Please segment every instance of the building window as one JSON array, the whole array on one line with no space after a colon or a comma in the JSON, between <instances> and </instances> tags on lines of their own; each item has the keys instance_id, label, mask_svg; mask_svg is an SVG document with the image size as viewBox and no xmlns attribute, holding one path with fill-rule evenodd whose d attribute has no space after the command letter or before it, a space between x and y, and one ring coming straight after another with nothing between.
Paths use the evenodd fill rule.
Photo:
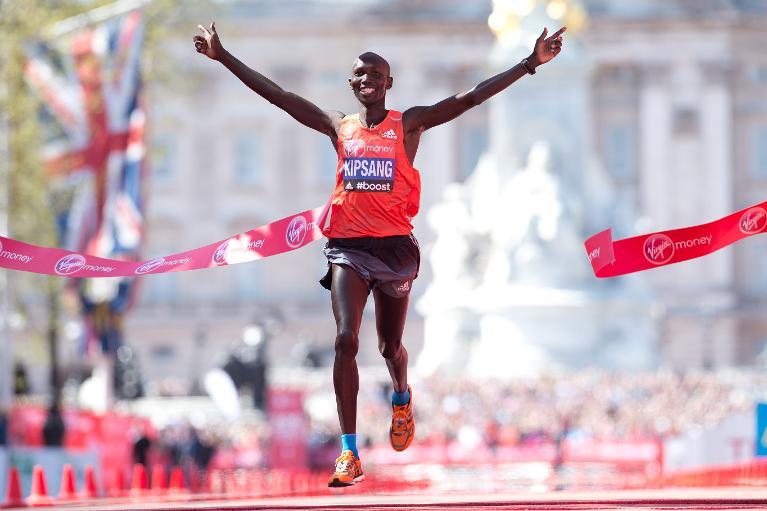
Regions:
<instances>
[{"instance_id":1,"label":"building window","mask_svg":"<svg viewBox=\"0 0 767 511\"><path fill-rule=\"evenodd\" d=\"M260 167L261 149L261 141L258 137L251 134L240 134L235 137L233 151L234 173L235 181L240 184L256 184L260 183L261 177Z\"/></svg>"},{"instance_id":2,"label":"building window","mask_svg":"<svg viewBox=\"0 0 767 511\"><path fill-rule=\"evenodd\" d=\"M460 166L458 180L462 182L471 175L474 171L482 154L486 151L487 145L487 133L483 126L469 126L462 132Z\"/></svg>"},{"instance_id":3,"label":"building window","mask_svg":"<svg viewBox=\"0 0 767 511\"><path fill-rule=\"evenodd\" d=\"M172 360L176 355L176 350L170 345L158 345L151 348L152 359L159 359Z\"/></svg>"},{"instance_id":4,"label":"building window","mask_svg":"<svg viewBox=\"0 0 767 511\"><path fill-rule=\"evenodd\" d=\"M742 248L746 255L745 267L749 269L747 278L742 279L742 288L746 296L752 299L764 299L767 295L767 267L760 262L764 259L763 252L764 250L761 244L757 243L745 242Z\"/></svg>"},{"instance_id":5,"label":"building window","mask_svg":"<svg viewBox=\"0 0 767 511\"><path fill-rule=\"evenodd\" d=\"M758 125L751 128L750 145L749 156L750 154L749 171L751 176L760 179L767 179L767 125Z\"/></svg>"},{"instance_id":6,"label":"building window","mask_svg":"<svg viewBox=\"0 0 767 511\"><path fill-rule=\"evenodd\" d=\"M755 66L750 69L749 76L750 80L755 83L762 84L767 83L767 66L762 65L760 66Z\"/></svg>"},{"instance_id":7,"label":"building window","mask_svg":"<svg viewBox=\"0 0 767 511\"><path fill-rule=\"evenodd\" d=\"M177 141L175 135L171 133L161 133L156 136L153 141L151 165L153 180L159 183L166 183L173 180L175 172L176 161Z\"/></svg>"},{"instance_id":8,"label":"building window","mask_svg":"<svg viewBox=\"0 0 767 511\"><path fill-rule=\"evenodd\" d=\"M319 148L319 154L317 159L319 166L317 173L316 182L322 186L334 186L336 173L338 162L338 156L331 144L327 143L327 139L323 139Z\"/></svg>"},{"instance_id":9,"label":"building window","mask_svg":"<svg viewBox=\"0 0 767 511\"><path fill-rule=\"evenodd\" d=\"M631 126L624 124L611 124L606 127L604 133L604 152L605 164L610 174L618 181L625 181L634 177L635 171L635 133Z\"/></svg>"},{"instance_id":10,"label":"building window","mask_svg":"<svg viewBox=\"0 0 767 511\"><path fill-rule=\"evenodd\" d=\"M165 273L144 277L144 282L147 292L147 301L153 304L171 304L176 303L178 282L178 275L175 273Z\"/></svg>"},{"instance_id":11,"label":"building window","mask_svg":"<svg viewBox=\"0 0 767 511\"><path fill-rule=\"evenodd\" d=\"M259 261L252 261L234 265L235 290L237 297L241 300L251 302L256 301L264 295L263 290L262 266L263 262Z\"/></svg>"}]
</instances>

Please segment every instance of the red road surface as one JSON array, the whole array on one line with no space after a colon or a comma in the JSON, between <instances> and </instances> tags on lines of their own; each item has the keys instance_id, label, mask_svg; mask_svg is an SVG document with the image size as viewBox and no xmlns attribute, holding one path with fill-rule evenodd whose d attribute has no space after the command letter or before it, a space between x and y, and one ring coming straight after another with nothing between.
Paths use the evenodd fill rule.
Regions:
<instances>
[{"instance_id":1,"label":"red road surface","mask_svg":"<svg viewBox=\"0 0 767 511\"><path fill-rule=\"evenodd\" d=\"M77 504L59 505L46 509L118 511L235 511L258 510L359 510L363 511L406 510L422 511L444 509L453 511L466 510L494 511L498 510L565 511L609 510L745 510L767 510L767 488L744 488L645 490L608 492L564 492L492 494L488 495L455 494L445 495L344 495L342 490L328 496L174 502L164 502L147 497L130 502L119 502L103 500Z\"/></svg>"}]
</instances>

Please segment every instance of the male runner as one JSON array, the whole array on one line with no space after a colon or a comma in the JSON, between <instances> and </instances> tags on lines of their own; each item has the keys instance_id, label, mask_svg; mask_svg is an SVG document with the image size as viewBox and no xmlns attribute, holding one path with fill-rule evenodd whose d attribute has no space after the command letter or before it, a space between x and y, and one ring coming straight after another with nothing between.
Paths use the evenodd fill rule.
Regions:
<instances>
[{"instance_id":1,"label":"male runner","mask_svg":"<svg viewBox=\"0 0 767 511\"><path fill-rule=\"evenodd\" d=\"M342 451L328 486L349 486L365 479L356 445L356 419L359 378L356 359L359 343L358 335L364 307L370 291L374 297L379 349L385 359L393 384L390 442L395 451L403 451L412 443L415 430L412 403L412 391L407 381L408 354L401 341L407 312L411 284L418 274L420 259L419 247L412 233L411 220L419 210L420 177L413 164L422 132L453 119L505 89L526 74L534 74L536 68L557 56L561 50L564 27L548 37L545 28L537 40L532 54L513 67L482 82L470 90L447 98L433 105L412 107L402 113L385 107L386 92L393 84L389 64L383 57L371 52L362 53L353 63L349 85L358 102L358 113L350 115L337 111L323 110L304 98L283 89L266 77L242 63L222 46L213 21L209 28L198 26L202 33L193 38L197 52L220 62L248 87L304 125L328 136L338 155L336 186L333 192L329 221L322 231L329 238L325 250L329 267L328 274L319 282L331 291L331 303L337 327L333 378L341 431Z\"/></svg>"}]
</instances>

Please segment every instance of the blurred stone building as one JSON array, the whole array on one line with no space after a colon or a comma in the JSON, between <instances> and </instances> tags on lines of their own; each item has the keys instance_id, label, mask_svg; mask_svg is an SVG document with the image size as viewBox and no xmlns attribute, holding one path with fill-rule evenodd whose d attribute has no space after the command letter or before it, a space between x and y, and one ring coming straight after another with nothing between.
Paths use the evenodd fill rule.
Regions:
<instances>
[{"instance_id":1,"label":"blurred stone building","mask_svg":"<svg viewBox=\"0 0 767 511\"><path fill-rule=\"evenodd\" d=\"M764 199L767 186L767 5L763 0L587 0L587 26L570 36L582 43L590 90L583 124L590 146L584 151L607 171L612 190L635 215L618 237L703 223ZM188 38L168 41L166 49L181 80L154 89L150 99L153 150L146 257L154 257L205 244L324 203L332 188L336 160L329 141L256 96L220 65L196 54L190 40L196 29L191 25ZM447 0L324 0L220 2L198 21L206 25L214 18L224 46L242 61L323 108L355 112L355 103L346 81L353 58L368 49L390 60L395 83L387 103L393 109L432 103L469 88L488 76L488 57L496 40L487 25L492 2ZM331 351L335 329L327 292L316 283L326 269L319 242L298 251L262 261L211 270L143 277L140 299L126 323L127 341L137 352L147 379L174 376L196 378L212 367L222 365L248 325L258 324L266 331L270 361L278 366L301 365L308 350ZM761 263L764 240L756 237L708 257L646 273L659 301L658 327L662 362L679 368L754 364L767 344L767 322L761 314L767 295L767 271ZM433 237L423 214L440 199L445 186L469 177L488 143L489 109L486 104L424 135L416 162L423 179L422 213L415 221L415 232L426 252ZM360 364L383 364L377 350L371 309L363 326ZM406 345L414 355L422 347L423 323L413 310L406 331ZM425 263L413 292L416 299L429 283L430 270ZM616 223L609 216L582 237ZM573 265L588 265L585 255ZM513 100L514 86L504 93Z\"/></svg>"},{"instance_id":2,"label":"blurred stone building","mask_svg":"<svg viewBox=\"0 0 767 511\"><path fill-rule=\"evenodd\" d=\"M753 0L647 1L589 2L590 27L584 33L584 41L593 64L593 132L595 149L626 201L634 204L642 219L634 233L624 232L623 236L705 223L764 199L767 186L767 57L763 52L767 38L762 30L767 19L767 3ZM767 289L767 273L762 269L763 239L750 239L708 257L647 272L649 278L665 308L660 336L663 360L677 367L705 367L754 364L767 345L767 323L762 319Z\"/></svg>"}]
</instances>

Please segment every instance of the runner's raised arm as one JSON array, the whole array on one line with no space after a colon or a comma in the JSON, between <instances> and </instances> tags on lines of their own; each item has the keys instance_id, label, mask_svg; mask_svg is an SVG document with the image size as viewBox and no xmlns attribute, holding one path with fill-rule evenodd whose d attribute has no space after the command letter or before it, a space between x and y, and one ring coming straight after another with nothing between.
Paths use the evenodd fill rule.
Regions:
<instances>
[{"instance_id":1,"label":"runner's raised arm","mask_svg":"<svg viewBox=\"0 0 767 511\"><path fill-rule=\"evenodd\" d=\"M535 68L550 61L560 53L563 41L562 34L566 31L566 27L562 27L550 37L546 37L548 32L546 27L536 41L535 46L532 54L517 65L482 82L470 90L447 98L431 106L421 106L413 107L404 112L403 117L404 128L407 136L413 133L419 133L452 120L459 116L471 108L480 104L508 87L526 74L535 74Z\"/></svg>"},{"instance_id":2,"label":"runner's raised arm","mask_svg":"<svg viewBox=\"0 0 767 511\"><path fill-rule=\"evenodd\" d=\"M221 63L247 86L268 101L283 110L299 122L330 137L335 145L337 127L344 114L337 111L324 111L313 103L294 93L285 90L265 76L244 64L224 48L216 31L215 22L212 22L209 28L198 25L203 35L196 35L193 39L197 52Z\"/></svg>"}]
</instances>

